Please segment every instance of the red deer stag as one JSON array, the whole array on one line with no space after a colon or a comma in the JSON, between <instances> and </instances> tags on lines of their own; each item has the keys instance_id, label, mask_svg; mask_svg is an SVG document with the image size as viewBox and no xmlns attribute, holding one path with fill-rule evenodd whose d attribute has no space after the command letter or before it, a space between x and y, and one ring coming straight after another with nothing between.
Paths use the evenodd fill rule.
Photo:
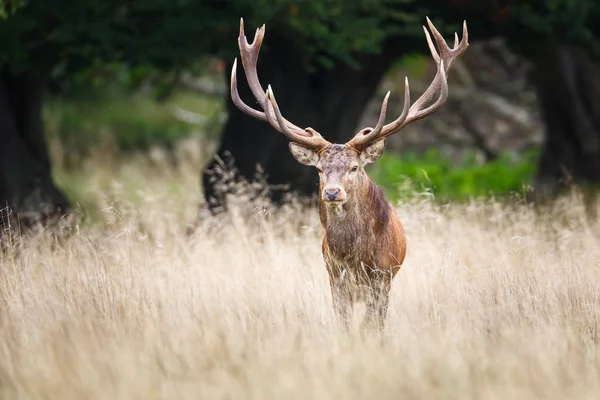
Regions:
<instances>
[{"instance_id":1,"label":"red deer stag","mask_svg":"<svg viewBox=\"0 0 600 400\"><path fill-rule=\"evenodd\" d=\"M373 128L363 128L346 144L333 144L324 139L318 132L309 127L303 129L284 118L281 113L270 85L265 92L259 80L256 65L266 26L257 29L254 41L249 44L244 33L243 19L241 19L238 42L243 66L249 87L263 111L254 109L243 102L238 94L236 77L237 57L233 64L230 89L233 102L241 111L257 119L265 121L290 140L289 147L292 154L301 164L317 167L320 181L319 213L324 232L322 251L329 275L334 311L340 322L347 328L355 301L365 301L366 314L360 328L374 327L380 330L384 327L387 311L392 280L402 265L406 254L406 241L404 229L393 207L387 200L384 193L368 176L364 170L365 165L377 161L384 151L387 137L399 131L410 123L431 115L446 102L448 94L447 74L454 60L468 48L468 34L465 20L463 24L463 37L460 42L456 33L454 48L449 47L442 36L427 17L427 22L439 49L438 54L427 29L423 27L431 54L437 66L437 72L431 84L419 99L411 106L408 79L405 80L404 106L401 115L393 122L385 124L387 105L390 92L384 97L377 125ZM434 100L433 104L425 106Z\"/></svg>"}]
</instances>

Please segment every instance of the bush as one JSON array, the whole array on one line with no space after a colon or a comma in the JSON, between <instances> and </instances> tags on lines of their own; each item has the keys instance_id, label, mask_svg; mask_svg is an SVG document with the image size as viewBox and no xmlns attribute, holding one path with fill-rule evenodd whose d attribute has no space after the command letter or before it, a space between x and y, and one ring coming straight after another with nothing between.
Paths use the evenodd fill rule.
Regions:
<instances>
[{"instance_id":1,"label":"bush","mask_svg":"<svg viewBox=\"0 0 600 400\"><path fill-rule=\"evenodd\" d=\"M401 156L393 153L385 153L379 161L367 168L370 176L380 185L386 188L391 199L408 198L424 194L433 196L436 201L467 200L476 197L516 195L524 194L532 181L535 170L535 160L538 152L531 152L515 157L507 153L503 153L495 160L485 163L477 162L475 153L470 153L458 164L442 154L436 149L432 149L421 156L411 152Z\"/></svg>"},{"instance_id":2,"label":"bush","mask_svg":"<svg viewBox=\"0 0 600 400\"><path fill-rule=\"evenodd\" d=\"M46 103L45 119L51 139L59 140L66 153L86 157L91 149L101 148L108 144L114 145L117 151L125 153L141 150L147 150L153 146L172 148L175 143L191 135L200 133L209 136L220 133L222 102L210 97L182 92L177 92L165 102L159 102L145 93L126 94L122 93L112 94L100 93L98 99L54 99ZM202 121L189 121L176 116L176 110L184 110Z\"/></svg>"}]
</instances>

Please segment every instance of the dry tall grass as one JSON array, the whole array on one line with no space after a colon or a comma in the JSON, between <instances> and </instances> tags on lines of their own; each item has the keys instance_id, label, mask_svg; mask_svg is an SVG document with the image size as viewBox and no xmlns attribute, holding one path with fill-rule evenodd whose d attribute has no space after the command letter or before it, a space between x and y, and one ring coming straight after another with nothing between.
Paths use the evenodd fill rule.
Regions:
<instances>
[{"instance_id":1,"label":"dry tall grass","mask_svg":"<svg viewBox=\"0 0 600 400\"><path fill-rule=\"evenodd\" d=\"M540 219L529 207L508 207L494 202L438 207L425 200L398 206L398 212L406 227L409 248L406 261L394 283L386 331L382 338L362 338L356 333L345 334L337 330L331 308L328 283L320 251L321 232L316 211L290 205L279 211L238 207L218 221L203 220L193 237L184 234L198 198L196 169L153 166L138 158L107 171L106 164L92 163L84 172L80 190L103 204L103 223L86 225L66 243L54 246L41 236L0 255L0 398L104 399L365 399L432 398L491 399L517 398L574 399L596 398L600 390L600 232L586 223L580 201L575 197L565 200L554 210L559 219Z\"/></svg>"}]
</instances>

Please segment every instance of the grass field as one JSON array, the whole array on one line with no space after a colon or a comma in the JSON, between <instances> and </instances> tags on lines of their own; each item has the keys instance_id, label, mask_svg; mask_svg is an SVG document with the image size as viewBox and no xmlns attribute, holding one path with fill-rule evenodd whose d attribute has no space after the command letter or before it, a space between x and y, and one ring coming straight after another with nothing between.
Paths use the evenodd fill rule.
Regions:
<instances>
[{"instance_id":1,"label":"grass field","mask_svg":"<svg viewBox=\"0 0 600 400\"><path fill-rule=\"evenodd\" d=\"M99 157L86 163L77 174L57 171L57 180L92 216L69 241L55 245L41 235L0 254L0 398L29 399L505 399L597 399L600 387L600 230L586 222L580 199L575 194L539 216L529 206L508 206L484 200L446 206L436 205L425 198L398 204L397 209L407 231L409 253L394 283L386 330L382 337L361 338L355 330L346 335L335 327L327 278L320 252L321 229L316 211L291 204L276 212L267 206L254 208L240 204L218 220L202 219L194 236L185 233L199 199L197 157L172 165L156 154L152 161L142 156L111 164Z\"/></svg>"}]
</instances>

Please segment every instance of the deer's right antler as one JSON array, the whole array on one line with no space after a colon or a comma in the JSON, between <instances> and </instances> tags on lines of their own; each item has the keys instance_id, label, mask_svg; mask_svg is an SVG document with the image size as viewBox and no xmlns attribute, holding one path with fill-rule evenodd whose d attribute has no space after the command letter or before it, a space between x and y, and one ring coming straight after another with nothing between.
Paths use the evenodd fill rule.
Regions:
<instances>
[{"instance_id":1,"label":"deer's right antler","mask_svg":"<svg viewBox=\"0 0 600 400\"><path fill-rule=\"evenodd\" d=\"M302 129L284 118L281 113L270 85L265 93L257 74L257 62L265 31L264 25L256 31L253 42L249 44L244 33L243 18L240 18L240 31L238 41L243 66L248 84L252 92L258 103L265 112L257 110L249 106L242 101L237 88L237 80L236 76L237 64L237 58L235 59L232 70L231 79L231 97L234 104L243 112L254 118L267 122L274 128L286 136L289 140L306 146L315 149L320 149L330 144L317 132L309 127Z\"/></svg>"}]
</instances>

